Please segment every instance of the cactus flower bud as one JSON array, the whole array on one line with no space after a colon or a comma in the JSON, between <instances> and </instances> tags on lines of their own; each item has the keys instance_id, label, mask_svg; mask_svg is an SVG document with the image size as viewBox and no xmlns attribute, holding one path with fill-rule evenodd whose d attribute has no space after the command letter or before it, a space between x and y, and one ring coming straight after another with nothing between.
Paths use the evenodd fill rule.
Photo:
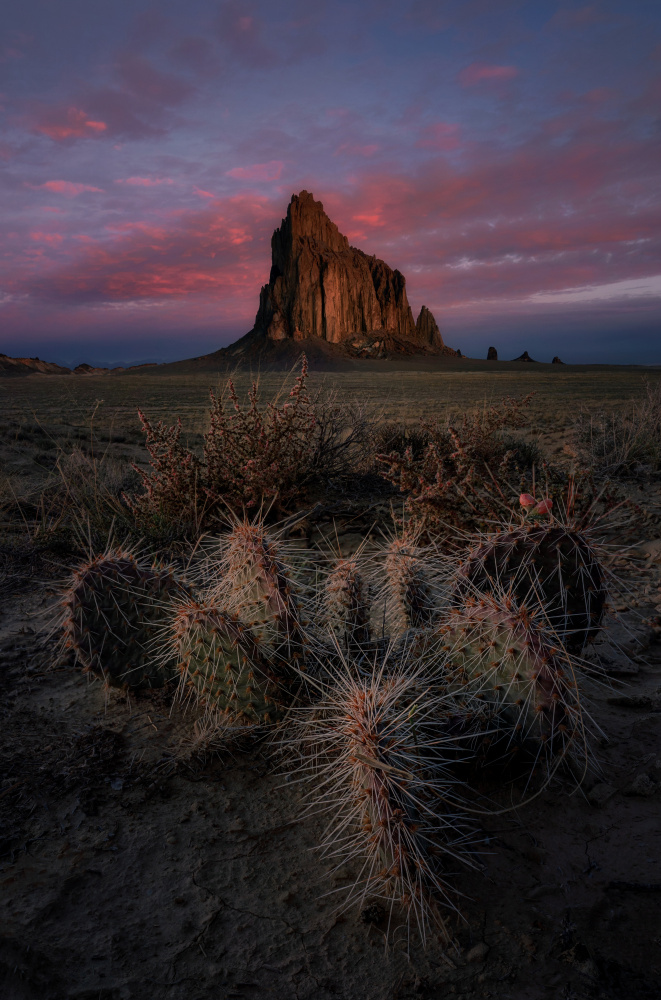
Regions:
<instances>
[{"instance_id":1,"label":"cactus flower bud","mask_svg":"<svg viewBox=\"0 0 661 1000\"><path fill-rule=\"evenodd\" d=\"M533 513L537 514L541 514L550 513L553 505L553 501L549 498L545 498L537 504L534 508Z\"/></svg>"},{"instance_id":2,"label":"cactus flower bud","mask_svg":"<svg viewBox=\"0 0 661 1000\"><path fill-rule=\"evenodd\" d=\"M520 505L525 508L534 506L537 502L534 497L526 493L522 493L519 498Z\"/></svg>"}]
</instances>

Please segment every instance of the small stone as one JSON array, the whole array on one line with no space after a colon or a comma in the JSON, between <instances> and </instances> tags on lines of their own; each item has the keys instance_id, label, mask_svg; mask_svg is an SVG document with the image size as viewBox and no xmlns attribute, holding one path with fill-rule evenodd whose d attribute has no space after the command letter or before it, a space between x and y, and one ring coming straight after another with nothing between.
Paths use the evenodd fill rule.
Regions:
<instances>
[{"instance_id":1,"label":"small stone","mask_svg":"<svg viewBox=\"0 0 661 1000\"><path fill-rule=\"evenodd\" d=\"M170 845L174 845L177 843L177 839L176 835L172 834L171 834L166 837L166 844Z\"/></svg>"},{"instance_id":2,"label":"small stone","mask_svg":"<svg viewBox=\"0 0 661 1000\"><path fill-rule=\"evenodd\" d=\"M477 962L481 962L485 960L490 950L489 946L484 942L480 942L475 945L466 953L465 958L466 962L470 963Z\"/></svg>"},{"instance_id":3,"label":"small stone","mask_svg":"<svg viewBox=\"0 0 661 1000\"><path fill-rule=\"evenodd\" d=\"M607 783L597 783L590 791L587 796L589 803L596 807L603 807L608 800L616 793L616 789L611 785Z\"/></svg>"},{"instance_id":4,"label":"small stone","mask_svg":"<svg viewBox=\"0 0 661 1000\"><path fill-rule=\"evenodd\" d=\"M645 773L641 773L635 777L631 784L626 790L625 794L632 796L650 797L655 794L658 785L653 781L649 775Z\"/></svg>"}]
</instances>

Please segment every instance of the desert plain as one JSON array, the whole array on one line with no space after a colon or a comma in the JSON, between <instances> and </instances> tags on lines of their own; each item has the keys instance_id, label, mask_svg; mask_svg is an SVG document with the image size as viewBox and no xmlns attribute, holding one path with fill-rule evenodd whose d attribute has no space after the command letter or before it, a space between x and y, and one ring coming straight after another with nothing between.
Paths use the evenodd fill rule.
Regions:
<instances>
[{"instance_id":1,"label":"desert plain","mask_svg":"<svg viewBox=\"0 0 661 1000\"><path fill-rule=\"evenodd\" d=\"M656 475L640 474L619 483L642 513L608 541L621 588L594 656L601 656L606 681L590 691L590 710L602 734L594 746L599 769L579 786L560 775L527 804L516 778L503 782L485 774L480 790L495 812L480 816L480 867L452 872L458 914L450 918L456 945L448 950L430 934L425 944L396 918L387 935L377 907L342 909L342 886L357 875L318 857L324 817L304 815L303 790L291 777L287 760L258 742L219 753L193 744L192 722L167 689L133 693L109 690L81 671L53 628L61 587L84 548L56 488L67 455L84 455L114 489L131 482L130 462L147 465L137 407L154 420L182 420L183 436L195 449L205 430L209 388L220 389L230 374L226 363L201 369L192 362L115 375L21 377L0 381L2 463L0 587L0 994L13 1000L197 1000L239 998L402 1000L407 997L596 1000L658 997L661 972L661 745L661 483ZM655 368L507 363L444 358L431 360L361 361L312 372L310 382L364 408L373 426L394 421L415 429L421 418L446 420L510 397L535 392L521 436L552 461L571 462L577 413L626 412L661 375ZM301 505L319 511L300 542L321 549L331 536L344 556L389 529L402 497L372 470L355 489L350 475L332 477ZM241 395L257 373L265 400L282 392L283 372L232 373Z\"/></svg>"}]
</instances>

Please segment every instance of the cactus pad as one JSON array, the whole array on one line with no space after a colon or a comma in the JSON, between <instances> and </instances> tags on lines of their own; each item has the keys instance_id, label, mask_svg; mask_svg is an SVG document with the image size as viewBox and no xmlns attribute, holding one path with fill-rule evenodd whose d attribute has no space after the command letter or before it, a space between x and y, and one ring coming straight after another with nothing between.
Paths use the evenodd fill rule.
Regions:
<instances>
[{"instance_id":1,"label":"cactus pad","mask_svg":"<svg viewBox=\"0 0 661 1000\"><path fill-rule=\"evenodd\" d=\"M457 577L456 592L459 597L468 595L473 591L492 592L496 589L509 589L519 602L533 601L544 607L547 618L562 641L569 649L580 651L588 640L596 635L602 619L607 595L604 572L590 543L582 533L551 521L547 524L524 525L505 532L498 533L482 541L469 551Z\"/></svg>"},{"instance_id":2,"label":"cactus pad","mask_svg":"<svg viewBox=\"0 0 661 1000\"><path fill-rule=\"evenodd\" d=\"M187 588L171 567L152 566L127 550L114 549L107 552L80 566L75 572L63 600L65 645L72 647L83 667L114 687L159 687L175 676L174 665L171 661L154 662L152 643L170 600L186 592Z\"/></svg>"}]
</instances>

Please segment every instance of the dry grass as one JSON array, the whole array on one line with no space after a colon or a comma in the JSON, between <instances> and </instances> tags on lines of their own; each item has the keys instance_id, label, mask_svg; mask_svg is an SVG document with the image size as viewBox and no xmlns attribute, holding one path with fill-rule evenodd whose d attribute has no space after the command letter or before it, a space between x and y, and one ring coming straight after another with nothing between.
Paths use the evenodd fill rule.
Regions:
<instances>
[{"instance_id":1,"label":"dry grass","mask_svg":"<svg viewBox=\"0 0 661 1000\"><path fill-rule=\"evenodd\" d=\"M137 412L140 407L151 421L182 419L182 445L201 456L208 419L208 390L221 392L228 376L224 371L189 374L169 374L166 368L137 375L77 377L37 376L1 381L3 404L0 420L0 517L8 529L39 541L69 543L66 523L75 511L102 536L114 518L116 528L131 529L120 495L138 488L138 476L130 470L133 463L147 470L148 458ZM365 362L358 370L310 374L310 395L323 394L337 409L353 408L369 415L377 439L373 452L385 450L381 426L391 423L387 436L404 437L410 444L419 432L421 419L445 421L473 407L481 408L507 396L534 393L527 424L517 435L517 448L543 451L548 458L574 442L572 416L582 407L585 413L625 413L642 405L646 390L640 368L499 365L496 371L485 363L451 360L434 368L411 362ZM280 372L260 375L260 394L263 399L277 398L292 380ZM239 397L245 397L254 375L237 372L233 375ZM648 372L650 391L660 392L661 372ZM357 450L346 465L364 462Z\"/></svg>"}]
</instances>

